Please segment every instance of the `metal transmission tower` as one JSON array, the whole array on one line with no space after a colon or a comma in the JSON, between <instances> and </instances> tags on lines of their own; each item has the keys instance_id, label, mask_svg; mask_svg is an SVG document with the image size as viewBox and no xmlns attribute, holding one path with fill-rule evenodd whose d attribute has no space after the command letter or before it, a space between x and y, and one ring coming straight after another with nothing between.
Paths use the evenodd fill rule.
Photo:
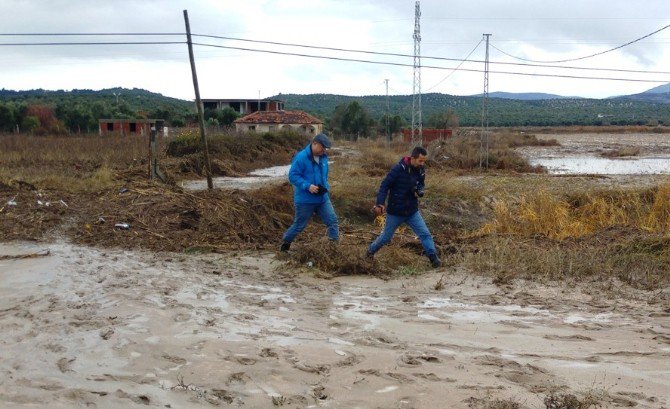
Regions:
<instances>
[{"instance_id":1,"label":"metal transmission tower","mask_svg":"<svg viewBox=\"0 0 670 409\"><path fill-rule=\"evenodd\" d=\"M414 41L414 56L413 79L412 121L412 143L420 145L422 144L422 119L421 96L421 73L420 69L421 65L420 56L420 43L421 39L420 30L420 18L421 14L420 9L420 1L415 1L415 25L413 37Z\"/></svg>"},{"instance_id":2,"label":"metal transmission tower","mask_svg":"<svg viewBox=\"0 0 670 409\"><path fill-rule=\"evenodd\" d=\"M486 42L484 75L484 88L482 106L481 123L480 146L480 161L479 165L481 169L484 165L488 169L489 151L489 143L488 120L488 109L489 87L489 38L492 34L482 34L485 38Z\"/></svg>"}]
</instances>

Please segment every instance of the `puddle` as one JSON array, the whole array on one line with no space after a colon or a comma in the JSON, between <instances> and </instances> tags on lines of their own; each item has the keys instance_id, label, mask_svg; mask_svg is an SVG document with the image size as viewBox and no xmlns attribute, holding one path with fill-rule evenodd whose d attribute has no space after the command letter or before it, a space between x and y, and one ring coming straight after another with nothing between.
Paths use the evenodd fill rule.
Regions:
<instances>
[{"instance_id":1,"label":"puddle","mask_svg":"<svg viewBox=\"0 0 670 409\"><path fill-rule=\"evenodd\" d=\"M355 322L367 322L363 325L363 329L368 330L378 327L381 321L381 316L386 310L385 304L389 301L381 298L372 297L365 295L355 295L347 291L343 291L341 295L333 300L333 308L330 315L330 319L342 319Z\"/></svg>"},{"instance_id":2,"label":"puddle","mask_svg":"<svg viewBox=\"0 0 670 409\"><path fill-rule=\"evenodd\" d=\"M587 174L610 175L665 174L670 174L670 158L666 157L652 157L624 158L614 159L589 156L569 156L565 157L542 157L529 159L530 164L544 166L550 174Z\"/></svg>"},{"instance_id":3,"label":"puddle","mask_svg":"<svg viewBox=\"0 0 670 409\"><path fill-rule=\"evenodd\" d=\"M573 324L583 322L606 323L610 322L612 315L611 313L604 313L602 314L598 314L594 316L589 317L585 317L582 315L576 314L572 314L568 316L563 321L568 324Z\"/></svg>"},{"instance_id":4,"label":"puddle","mask_svg":"<svg viewBox=\"0 0 670 409\"><path fill-rule=\"evenodd\" d=\"M223 189L255 189L261 187L265 184L280 181L286 179L291 165L283 165L259 169L249 173L249 176L243 177L217 177L213 178L213 182L214 188ZM182 182L181 185L184 189L194 191L207 189L207 180L191 180Z\"/></svg>"},{"instance_id":5,"label":"puddle","mask_svg":"<svg viewBox=\"0 0 670 409\"><path fill-rule=\"evenodd\" d=\"M494 323L502 321L514 321L525 322L550 316L547 312L533 307L523 307L518 305L496 306L469 304L454 301L447 298L431 298L419 304L418 317L425 320L439 320L448 319L462 322L479 323ZM430 310L430 314L426 313Z\"/></svg>"}]
</instances>

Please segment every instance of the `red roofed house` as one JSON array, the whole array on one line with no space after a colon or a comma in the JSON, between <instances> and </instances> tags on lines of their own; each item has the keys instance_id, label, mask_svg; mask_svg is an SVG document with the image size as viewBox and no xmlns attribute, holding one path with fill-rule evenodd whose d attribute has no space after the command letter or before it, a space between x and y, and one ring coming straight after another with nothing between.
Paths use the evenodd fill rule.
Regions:
<instances>
[{"instance_id":1,"label":"red roofed house","mask_svg":"<svg viewBox=\"0 0 670 409\"><path fill-rule=\"evenodd\" d=\"M323 122L317 118L302 111L258 111L234 120L237 132L248 131L263 133L286 130L292 130L310 136L314 136L322 132L323 126Z\"/></svg>"}]
</instances>

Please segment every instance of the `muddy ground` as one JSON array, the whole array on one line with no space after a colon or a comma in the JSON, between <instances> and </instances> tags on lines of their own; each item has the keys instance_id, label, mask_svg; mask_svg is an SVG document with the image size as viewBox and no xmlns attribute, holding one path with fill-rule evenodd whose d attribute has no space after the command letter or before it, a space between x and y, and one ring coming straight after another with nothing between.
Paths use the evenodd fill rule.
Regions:
<instances>
[{"instance_id":1,"label":"muddy ground","mask_svg":"<svg viewBox=\"0 0 670 409\"><path fill-rule=\"evenodd\" d=\"M51 255L36 258L0 260L0 342L2 346L0 401L1 407L173 407L223 407L442 408L488 407L497 401L515 402L527 408L544 408L543 399L553 392L595 397L605 407L661 408L670 406L670 309L651 293L638 292L611 282L546 285L522 281L498 287L490 279L444 270L416 277L387 281L366 277L317 278L313 270L289 268L271 253L245 252L191 256L169 253L93 249L60 242L45 244L18 243L1 245L0 253L7 255L34 254L48 247Z\"/></svg>"}]
</instances>

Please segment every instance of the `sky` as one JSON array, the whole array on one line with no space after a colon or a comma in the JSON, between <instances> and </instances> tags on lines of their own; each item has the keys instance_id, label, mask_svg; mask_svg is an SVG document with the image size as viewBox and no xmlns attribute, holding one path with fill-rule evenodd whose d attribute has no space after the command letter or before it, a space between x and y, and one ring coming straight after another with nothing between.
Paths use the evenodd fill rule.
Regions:
<instances>
[{"instance_id":1,"label":"sky","mask_svg":"<svg viewBox=\"0 0 670 409\"><path fill-rule=\"evenodd\" d=\"M385 79L389 79L389 95L408 95L413 93L414 0L113 0L1 0L0 5L0 26L3 34L128 33L175 33L161 36L28 36L0 35L0 43L55 42L175 42L179 44L3 46L0 64L0 88L16 90L38 89L69 89L140 88L172 97L190 100L195 98L186 42L183 10L187 10L193 34L405 55L390 56L296 47L196 36L192 41L216 46L193 45L201 98L266 98L282 93L364 95L385 95ZM499 64L524 62L504 54L536 61L555 61L573 59L603 52L641 37L670 24L670 0L421 0L421 91L460 95L482 94L484 87L485 32L491 34L489 52L489 92L537 92L594 98L638 93L670 81L670 28L628 46L590 58L552 65L657 72L650 73L583 70ZM220 48L221 46L403 64L408 66L374 64ZM550 77L506 74L500 72L655 80L659 83ZM459 63L469 55L472 62Z\"/></svg>"}]
</instances>

